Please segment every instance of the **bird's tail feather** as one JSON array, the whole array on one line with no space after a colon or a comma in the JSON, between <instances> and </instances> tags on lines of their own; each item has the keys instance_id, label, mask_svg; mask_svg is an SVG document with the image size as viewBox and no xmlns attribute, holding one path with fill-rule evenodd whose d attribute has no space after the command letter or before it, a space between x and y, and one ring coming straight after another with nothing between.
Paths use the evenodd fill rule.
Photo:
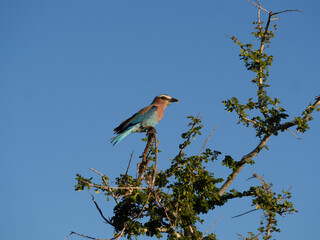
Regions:
<instances>
[{"instance_id":1,"label":"bird's tail feather","mask_svg":"<svg viewBox=\"0 0 320 240\"><path fill-rule=\"evenodd\" d=\"M130 128L124 132L112 138L111 139L111 144L112 142L114 146L116 145L129 134L133 132L134 130L133 126L132 128Z\"/></svg>"}]
</instances>

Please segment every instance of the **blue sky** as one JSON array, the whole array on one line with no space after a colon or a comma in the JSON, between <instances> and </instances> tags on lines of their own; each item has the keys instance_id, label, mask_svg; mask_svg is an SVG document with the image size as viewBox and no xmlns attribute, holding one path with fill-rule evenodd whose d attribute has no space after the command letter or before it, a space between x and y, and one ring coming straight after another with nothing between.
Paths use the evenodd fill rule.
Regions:
<instances>
[{"instance_id":1,"label":"blue sky","mask_svg":"<svg viewBox=\"0 0 320 240\"><path fill-rule=\"evenodd\" d=\"M187 116L201 114L204 122L203 137L196 139L189 153L198 154L205 139L214 128L219 126L207 146L239 159L254 148L257 143L253 130L236 124L236 116L225 111L221 101L233 96L245 100L254 95L256 90L250 82L252 77L238 58L239 49L224 34L234 35L244 42L251 41L252 23L256 18L256 9L244 0L219 1L215 0L135 1L85 0L27 1L12 0L0 2L0 96L1 168L2 190L0 201L1 211L0 225L2 238L15 240L22 239L64 239L72 230L99 238L110 238L113 230L104 224L94 206L88 192L74 192L76 172L86 176L95 176L88 168L94 168L113 178L125 171L131 152L135 150L131 172L135 172L136 164L144 146L140 140L143 135L132 134L115 147L108 141L113 135L113 129L123 120L150 103L156 95L166 93L181 100L179 104L173 104L167 109L164 117L157 127L162 152L159 164L160 169L164 169L177 152L181 133L186 130ZM310 131L301 136L303 140L298 140L288 132L272 138L268 145L271 151L264 151L255 159L257 164L244 169L233 186L244 190L251 183L245 180L255 171L274 183L274 190L288 189L292 185L293 201L300 213L278 220L283 233L273 236L280 239L314 239L318 236L319 200L319 182L318 175L320 150L319 145L320 115L317 111ZM320 93L319 38L319 21L320 3L315 0L306 1L286 0L280 1L263 1L265 8L274 11L296 8L305 12L282 14L278 23L278 31L268 52L275 55L270 77L270 96L279 97L290 116L298 115L311 100ZM199 227L204 231L215 221L222 216L212 230L218 234L219 239L237 239L236 233L244 234L256 230L260 213L256 212L236 219L230 218L252 209L248 200L243 199L230 203L207 216L204 226ZM107 217L112 214L112 209L101 196L96 195ZM216 173L226 177L227 170L221 169Z\"/></svg>"}]
</instances>

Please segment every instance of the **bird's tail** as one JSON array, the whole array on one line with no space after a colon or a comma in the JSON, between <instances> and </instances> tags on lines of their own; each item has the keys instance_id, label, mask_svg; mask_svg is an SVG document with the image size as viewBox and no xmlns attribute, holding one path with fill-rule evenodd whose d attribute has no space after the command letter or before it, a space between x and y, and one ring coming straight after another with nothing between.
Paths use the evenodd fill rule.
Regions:
<instances>
[{"instance_id":1,"label":"bird's tail","mask_svg":"<svg viewBox=\"0 0 320 240\"><path fill-rule=\"evenodd\" d=\"M129 134L133 132L134 130L133 126L132 128L127 129L126 131L112 138L111 139L111 144L112 142L114 146L116 145Z\"/></svg>"}]
</instances>

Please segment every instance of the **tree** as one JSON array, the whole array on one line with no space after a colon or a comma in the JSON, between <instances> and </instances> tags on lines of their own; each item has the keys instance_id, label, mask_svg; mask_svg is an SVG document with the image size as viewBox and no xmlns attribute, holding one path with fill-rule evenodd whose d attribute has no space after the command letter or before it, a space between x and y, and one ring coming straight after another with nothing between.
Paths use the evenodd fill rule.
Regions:
<instances>
[{"instance_id":1,"label":"tree","mask_svg":"<svg viewBox=\"0 0 320 240\"><path fill-rule=\"evenodd\" d=\"M256 96L250 97L246 103L242 103L235 97L223 101L226 110L237 114L238 122L248 127L254 127L259 144L253 147L252 151L237 160L228 155L222 156L221 152L205 147L207 140L198 154L187 155L184 150L191 147L191 139L201 134L202 120L199 116L189 116L190 121L187 131L181 135L183 140L179 147L179 152L171 161L171 166L167 169L158 172L157 166L159 149L157 135L154 128L150 128L145 139L146 146L141 156L142 160L138 169L139 175L135 177L128 174L131 158L126 172L115 179L115 186L111 186L107 176L93 169L90 169L101 177L101 182L94 182L92 178L85 178L77 173L75 190L81 190L88 189L94 203L104 221L114 229L114 236L108 239L119 239L124 236L128 239L141 236L174 239L217 239L216 234L199 231L197 226L203 222L202 215L214 211L217 206L223 206L229 201L244 197L250 199L253 207L262 211L261 225L257 233L250 232L242 239L270 239L273 233L281 231L277 225L277 217L297 212L290 200L291 196L290 190L277 193L272 191L272 185L254 172L253 177L259 181L259 185L253 185L244 192L229 187L246 164L255 164L254 158L263 150L267 148L267 142L275 136L294 127L298 133L303 133L309 129L308 123L312 120L311 114L315 110L319 111L320 95L303 110L300 116L290 116L277 98L272 98L267 94L269 71L273 61L273 56L266 53L276 30L276 17L280 14L298 10L286 10L279 12L271 12L264 9L258 1L250 3L257 7L258 17L254 24L253 36L258 40L254 43L245 44L233 36L228 36L234 43L240 47L240 57L248 71L252 72L254 76L252 82L257 88ZM91 192L91 188L102 193L115 201L114 214L110 219L106 218ZM224 178L217 178L214 173L207 170L208 165L221 164L230 170L230 174ZM96 238L72 232L67 237L73 234L92 239ZM262 20L262 14L266 14L266 22Z\"/></svg>"}]
</instances>

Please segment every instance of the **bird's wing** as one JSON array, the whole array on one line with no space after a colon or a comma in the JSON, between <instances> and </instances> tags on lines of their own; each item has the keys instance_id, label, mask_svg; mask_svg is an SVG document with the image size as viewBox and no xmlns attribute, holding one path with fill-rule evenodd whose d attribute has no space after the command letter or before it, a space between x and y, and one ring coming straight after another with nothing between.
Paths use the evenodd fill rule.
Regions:
<instances>
[{"instance_id":1,"label":"bird's wing","mask_svg":"<svg viewBox=\"0 0 320 240\"><path fill-rule=\"evenodd\" d=\"M142 109L131 117L125 120L117 127L113 130L118 134L121 133L125 130L132 126L141 122L144 120L149 118L156 114L158 107L153 105L150 105Z\"/></svg>"}]
</instances>

